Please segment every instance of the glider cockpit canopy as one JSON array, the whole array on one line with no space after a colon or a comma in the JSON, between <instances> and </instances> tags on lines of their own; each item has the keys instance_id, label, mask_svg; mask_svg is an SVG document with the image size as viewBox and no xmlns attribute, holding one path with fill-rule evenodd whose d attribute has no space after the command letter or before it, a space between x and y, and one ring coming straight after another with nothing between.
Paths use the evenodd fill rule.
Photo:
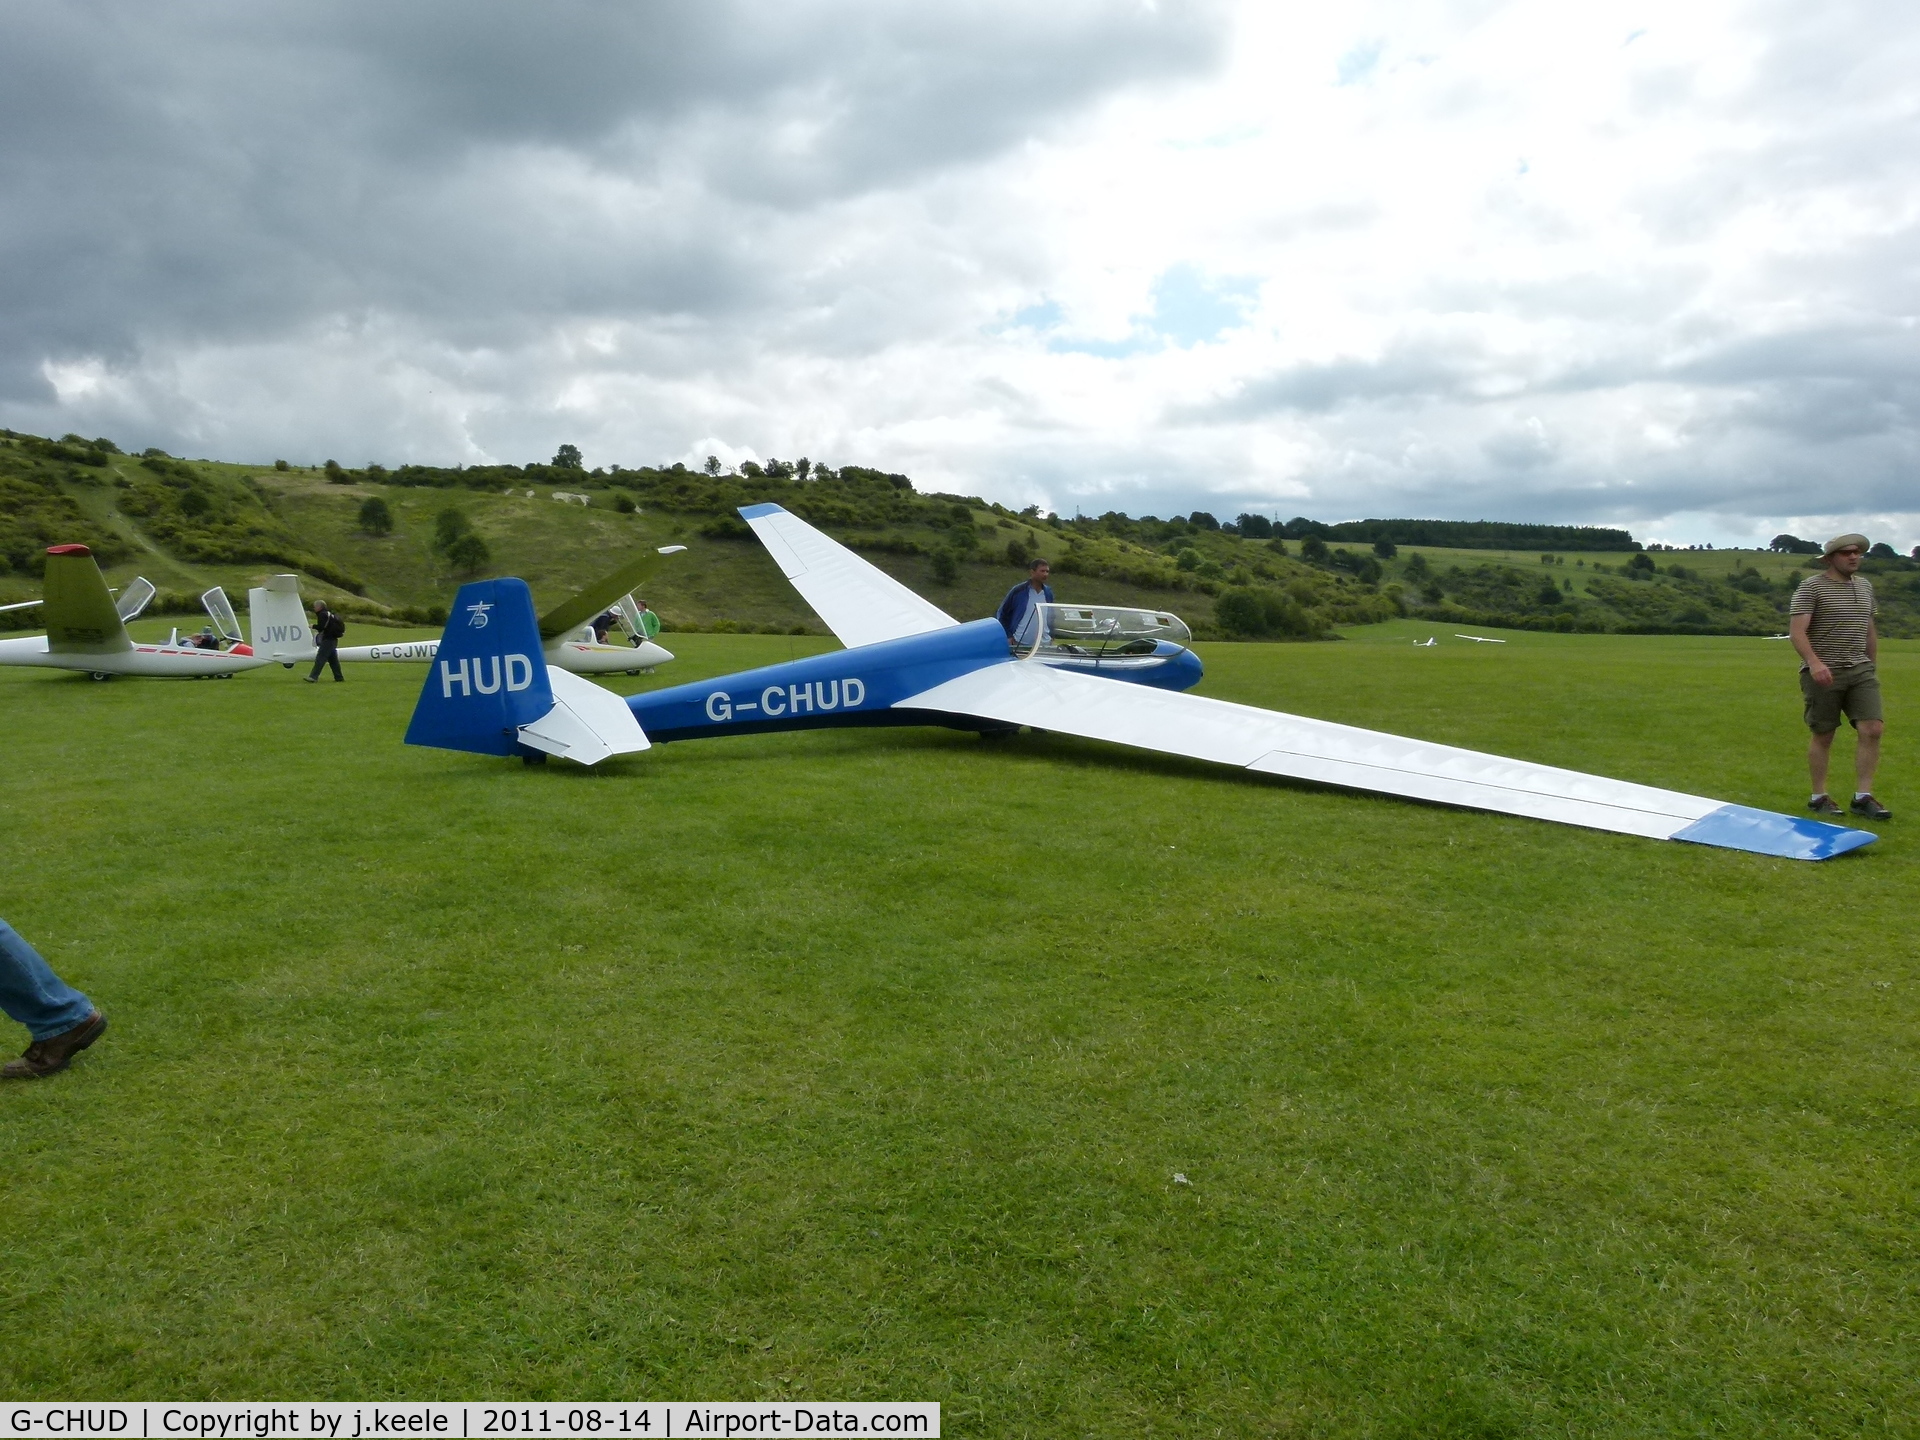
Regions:
<instances>
[{"instance_id":1,"label":"glider cockpit canopy","mask_svg":"<svg viewBox=\"0 0 1920 1440\"><path fill-rule=\"evenodd\" d=\"M1023 658L1045 658L1050 655L1109 657L1155 654L1161 641L1184 647L1192 642L1191 630L1179 617L1167 612L1120 606L1092 606L1041 602L1035 606L1040 620L1034 641L1017 646Z\"/></svg>"},{"instance_id":2,"label":"glider cockpit canopy","mask_svg":"<svg viewBox=\"0 0 1920 1440\"><path fill-rule=\"evenodd\" d=\"M124 625L141 615L156 593L156 588L145 577L137 577L116 596L115 610Z\"/></svg>"},{"instance_id":3,"label":"glider cockpit canopy","mask_svg":"<svg viewBox=\"0 0 1920 1440\"><path fill-rule=\"evenodd\" d=\"M239 643L243 637L237 617L223 588L217 586L203 593L201 597L202 604L218 631L223 641L229 645Z\"/></svg>"}]
</instances>

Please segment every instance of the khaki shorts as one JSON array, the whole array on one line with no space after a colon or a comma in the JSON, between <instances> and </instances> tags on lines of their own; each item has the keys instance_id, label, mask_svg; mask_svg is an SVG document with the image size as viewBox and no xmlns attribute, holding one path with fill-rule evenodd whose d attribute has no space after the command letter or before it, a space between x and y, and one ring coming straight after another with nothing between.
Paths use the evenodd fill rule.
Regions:
<instances>
[{"instance_id":1,"label":"khaki shorts","mask_svg":"<svg viewBox=\"0 0 1920 1440\"><path fill-rule=\"evenodd\" d=\"M1822 687L1814 682L1809 671L1802 669L1799 677L1805 702L1804 711L1805 723L1814 734L1827 734L1838 730L1843 713L1857 729L1861 721L1879 721L1883 719L1881 690L1874 662L1865 662L1854 666L1832 667L1833 684Z\"/></svg>"}]
</instances>

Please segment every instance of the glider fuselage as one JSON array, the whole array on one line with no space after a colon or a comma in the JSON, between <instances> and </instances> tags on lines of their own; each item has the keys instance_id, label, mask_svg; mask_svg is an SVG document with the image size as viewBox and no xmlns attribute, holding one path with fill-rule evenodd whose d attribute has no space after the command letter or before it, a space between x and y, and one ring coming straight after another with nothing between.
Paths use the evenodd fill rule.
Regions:
<instances>
[{"instance_id":1,"label":"glider fuselage","mask_svg":"<svg viewBox=\"0 0 1920 1440\"><path fill-rule=\"evenodd\" d=\"M985 619L894 640L883 641L630 697L627 703L651 740L666 741L745 733L822 728L935 724L976 731L1010 728L978 717L895 707L902 701L955 678L994 666L1039 665L1047 662L1011 659L1005 633L997 620ZM1160 662L1145 668L1112 663L1090 673L1165 689L1186 690L1200 678L1199 660L1182 647L1168 645Z\"/></svg>"},{"instance_id":2,"label":"glider fuselage","mask_svg":"<svg viewBox=\"0 0 1920 1440\"><path fill-rule=\"evenodd\" d=\"M242 645L223 651L159 644L134 644L128 649L94 653L50 649L46 635L0 641L0 665L31 666L97 674L163 678L201 678L231 674L273 663L269 659L255 655L249 647Z\"/></svg>"},{"instance_id":3,"label":"glider fuselage","mask_svg":"<svg viewBox=\"0 0 1920 1440\"><path fill-rule=\"evenodd\" d=\"M591 643L567 639L546 642L543 650L545 663L575 674L613 674L650 669L675 659L671 652L649 640L637 646ZM439 639L427 639L339 649L342 661L430 662L438 655ZM312 659L314 652L310 647L303 658Z\"/></svg>"}]
</instances>

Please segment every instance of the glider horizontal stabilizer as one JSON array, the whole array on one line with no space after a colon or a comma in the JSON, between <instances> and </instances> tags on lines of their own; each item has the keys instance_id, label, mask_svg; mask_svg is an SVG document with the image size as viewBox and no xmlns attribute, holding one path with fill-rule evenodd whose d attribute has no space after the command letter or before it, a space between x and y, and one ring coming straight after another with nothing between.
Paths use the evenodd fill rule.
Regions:
<instances>
[{"instance_id":1,"label":"glider horizontal stabilizer","mask_svg":"<svg viewBox=\"0 0 1920 1440\"><path fill-rule=\"evenodd\" d=\"M554 705L541 719L519 727L520 743L546 753L590 765L617 753L632 753L650 748L650 743L623 698L591 682L557 667L548 666L547 676L553 695Z\"/></svg>"}]
</instances>

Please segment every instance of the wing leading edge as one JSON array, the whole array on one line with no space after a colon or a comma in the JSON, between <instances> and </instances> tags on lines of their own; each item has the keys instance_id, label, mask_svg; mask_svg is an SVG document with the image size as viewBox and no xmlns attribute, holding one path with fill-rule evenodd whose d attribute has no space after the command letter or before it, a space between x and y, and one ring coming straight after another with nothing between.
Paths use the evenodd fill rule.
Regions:
<instances>
[{"instance_id":1,"label":"wing leading edge","mask_svg":"<svg viewBox=\"0 0 1920 1440\"><path fill-rule=\"evenodd\" d=\"M1872 833L1552 767L1176 692L1120 685L1032 663L1016 662L985 667L899 701L895 708L964 714L1245 768L1256 772L1653 838L1682 840L1797 859L1824 859L1872 842Z\"/></svg>"},{"instance_id":2,"label":"wing leading edge","mask_svg":"<svg viewBox=\"0 0 1920 1440\"><path fill-rule=\"evenodd\" d=\"M742 507L739 512L796 589L845 647L849 648L926 633L959 624L949 615L776 503Z\"/></svg>"}]
</instances>

